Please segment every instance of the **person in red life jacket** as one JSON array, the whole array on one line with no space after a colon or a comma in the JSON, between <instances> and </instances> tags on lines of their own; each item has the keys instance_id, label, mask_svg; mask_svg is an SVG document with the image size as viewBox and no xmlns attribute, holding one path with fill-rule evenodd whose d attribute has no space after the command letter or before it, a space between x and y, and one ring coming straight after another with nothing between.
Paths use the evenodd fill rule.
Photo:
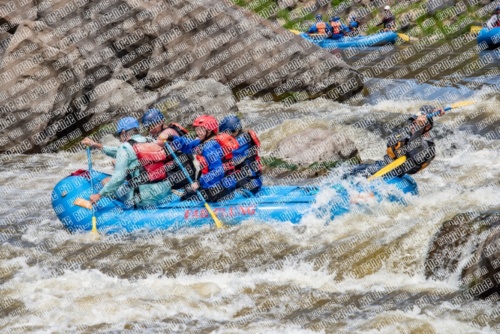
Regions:
<instances>
[{"instance_id":1,"label":"person in red life jacket","mask_svg":"<svg viewBox=\"0 0 500 334\"><path fill-rule=\"evenodd\" d=\"M390 10L390 6L386 5L384 8L384 12L383 14L384 16L382 20L377 26L383 25L384 26L383 31L392 31L396 30L396 21L394 16Z\"/></svg>"},{"instance_id":2,"label":"person in red life jacket","mask_svg":"<svg viewBox=\"0 0 500 334\"><path fill-rule=\"evenodd\" d=\"M255 194L261 189L263 181L262 178L262 167L258 151L260 147L260 142L256 133L252 130L244 131L242 127L240 119L236 115L225 116L219 127L219 132L228 134L235 138L238 142L239 147L233 151L233 160L235 167L235 177L237 181L236 187L239 188L245 189Z\"/></svg>"},{"instance_id":3,"label":"person in red life jacket","mask_svg":"<svg viewBox=\"0 0 500 334\"><path fill-rule=\"evenodd\" d=\"M316 23L311 26L307 33L310 34L314 34L331 35L332 31L332 29L330 25L322 20L322 16L318 14L317 16L316 14Z\"/></svg>"},{"instance_id":4,"label":"person in red life jacket","mask_svg":"<svg viewBox=\"0 0 500 334\"><path fill-rule=\"evenodd\" d=\"M191 191L200 190L206 201L210 202L223 201L232 198L236 185L234 174L235 169L232 160L232 152L238 145L237 140L226 134L218 134L218 121L212 116L208 115L204 115L196 118L193 123L197 137L196 139L190 139L186 137L173 136L169 136L168 140L174 150L179 150L184 153L194 154L200 166L200 172L196 182L191 186ZM197 197L195 192L188 192L181 200L193 200Z\"/></svg>"},{"instance_id":5,"label":"person in red life jacket","mask_svg":"<svg viewBox=\"0 0 500 334\"><path fill-rule=\"evenodd\" d=\"M488 20L486 24L487 28L491 30L492 29L496 27L500 27L500 5L498 8L497 6L494 15Z\"/></svg>"},{"instance_id":6,"label":"person in red life jacket","mask_svg":"<svg viewBox=\"0 0 500 334\"><path fill-rule=\"evenodd\" d=\"M346 32L348 32L349 28L340 22L340 17L336 16L330 18L330 24L332 28L332 32L331 37L333 39L339 39L345 36Z\"/></svg>"},{"instance_id":7,"label":"person in red life jacket","mask_svg":"<svg viewBox=\"0 0 500 334\"><path fill-rule=\"evenodd\" d=\"M153 108L146 111L141 120L143 126L147 128L151 137L156 140L156 144L164 148L167 156L166 170L167 170L169 180L172 185L172 189L177 190L181 189L190 184L189 181L185 176L180 167L174 162L173 158L164 147L165 143L169 136L177 136L181 137L189 133L187 130L179 124L175 123L166 124L164 115L157 109ZM191 178L194 178L196 173L196 169L193 162L194 159L192 155L177 151L176 154Z\"/></svg>"},{"instance_id":8,"label":"person in red life jacket","mask_svg":"<svg viewBox=\"0 0 500 334\"><path fill-rule=\"evenodd\" d=\"M171 187L169 182L161 182L166 180L167 175L164 167L166 162L166 156L164 148L154 143L149 143L145 137L139 134L139 123L134 117L125 117L118 121L116 134L119 138L121 143L120 147L114 148L108 147L98 144L86 137L82 142L85 145L102 148L109 155L116 158L115 170L109 181L103 187L98 193L90 196L90 200L93 204L103 197L119 198L128 206L140 207L156 205L165 199L171 193Z\"/></svg>"}]
</instances>

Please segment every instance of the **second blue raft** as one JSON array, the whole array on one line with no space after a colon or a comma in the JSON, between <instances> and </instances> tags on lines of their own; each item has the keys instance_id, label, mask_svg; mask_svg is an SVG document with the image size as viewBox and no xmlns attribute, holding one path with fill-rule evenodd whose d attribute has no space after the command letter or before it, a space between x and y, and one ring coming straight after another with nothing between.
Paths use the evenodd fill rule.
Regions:
<instances>
[{"instance_id":1,"label":"second blue raft","mask_svg":"<svg viewBox=\"0 0 500 334\"><path fill-rule=\"evenodd\" d=\"M478 44L485 43L488 45L488 49L494 49L500 46L500 27L497 27L492 29L484 28L480 30L477 38L477 42Z\"/></svg>"},{"instance_id":2,"label":"second blue raft","mask_svg":"<svg viewBox=\"0 0 500 334\"><path fill-rule=\"evenodd\" d=\"M340 49L352 47L359 48L378 46L382 46L388 44L394 44L398 38L398 34L394 32L381 32L376 34L365 36L345 37L338 39L327 38L319 36L310 36L306 33L301 33L300 36L305 39L310 41L315 44L323 48L330 49Z\"/></svg>"}]
</instances>

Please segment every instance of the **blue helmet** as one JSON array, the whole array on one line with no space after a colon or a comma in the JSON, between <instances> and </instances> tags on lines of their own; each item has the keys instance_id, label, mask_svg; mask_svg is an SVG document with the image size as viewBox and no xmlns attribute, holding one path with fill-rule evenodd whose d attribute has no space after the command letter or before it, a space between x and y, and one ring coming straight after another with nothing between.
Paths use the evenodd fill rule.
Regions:
<instances>
[{"instance_id":1,"label":"blue helmet","mask_svg":"<svg viewBox=\"0 0 500 334\"><path fill-rule=\"evenodd\" d=\"M322 20L322 15L318 14L315 16L316 20Z\"/></svg>"},{"instance_id":2,"label":"blue helmet","mask_svg":"<svg viewBox=\"0 0 500 334\"><path fill-rule=\"evenodd\" d=\"M500 6L498 6L497 8L496 6L496 11L499 11L500 10Z\"/></svg>"},{"instance_id":3,"label":"blue helmet","mask_svg":"<svg viewBox=\"0 0 500 334\"><path fill-rule=\"evenodd\" d=\"M125 117L121 119L120 119L117 124L117 134L119 134L123 131L128 131L135 128L139 129L140 127L139 123L136 118L130 117Z\"/></svg>"},{"instance_id":4,"label":"blue helmet","mask_svg":"<svg viewBox=\"0 0 500 334\"><path fill-rule=\"evenodd\" d=\"M335 22L340 21L340 17L336 16L333 17L332 18L331 16L330 21L334 21Z\"/></svg>"},{"instance_id":5,"label":"blue helmet","mask_svg":"<svg viewBox=\"0 0 500 334\"><path fill-rule=\"evenodd\" d=\"M146 111L142 118L142 122L143 126L148 127L154 126L160 124L158 123L162 123L165 119L164 115L157 109L148 109L150 110Z\"/></svg>"},{"instance_id":6,"label":"blue helmet","mask_svg":"<svg viewBox=\"0 0 500 334\"><path fill-rule=\"evenodd\" d=\"M234 132L238 131L242 129L241 121L238 117L234 115L229 115L231 116L226 116L221 122L219 128L219 132L229 131L230 132Z\"/></svg>"}]
</instances>

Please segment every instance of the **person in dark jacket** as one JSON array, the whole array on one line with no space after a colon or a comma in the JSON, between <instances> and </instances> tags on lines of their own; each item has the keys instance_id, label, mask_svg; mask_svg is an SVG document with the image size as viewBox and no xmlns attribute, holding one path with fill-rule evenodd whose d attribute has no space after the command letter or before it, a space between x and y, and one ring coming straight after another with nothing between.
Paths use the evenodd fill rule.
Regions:
<instances>
[{"instance_id":1,"label":"person in dark jacket","mask_svg":"<svg viewBox=\"0 0 500 334\"><path fill-rule=\"evenodd\" d=\"M384 16L382 20L377 26L383 25L383 31L395 31L396 29L396 21L394 16L390 10L390 5L389 7L388 5L384 7L384 12L383 14Z\"/></svg>"},{"instance_id":2,"label":"person in dark jacket","mask_svg":"<svg viewBox=\"0 0 500 334\"><path fill-rule=\"evenodd\" d=\"M425 105L420 108L420 115L414 115L408 118L407 124L388 138L387 145L387 153L383 159L371 164L361 164L355 167L351 173L354 175L360 174L367 176L374 174L379 170L402 156L406 156L406 162L389 173L391 176L401 176L405 174L415 174L426 168L432 161L435 157L435 144L430 135L430 131L433 127L433 118L428 116L435 112L439 111L439 116L444 115L444 109L437 109L430 105Z\"/></svg>"}]
</instances>

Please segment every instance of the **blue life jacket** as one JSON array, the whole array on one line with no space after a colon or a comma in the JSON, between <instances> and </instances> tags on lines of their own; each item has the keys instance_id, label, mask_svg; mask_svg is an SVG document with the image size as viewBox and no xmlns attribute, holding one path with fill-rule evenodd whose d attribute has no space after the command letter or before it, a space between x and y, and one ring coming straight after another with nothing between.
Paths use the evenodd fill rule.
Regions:
<instances>
[{"instance_id":1,"label":"blue life jacket","mask_svg":"<svg viewBox=\"0 0 500 334\"><path fill-rule=\"evenodd\" d=\"M256 134L252 129L246 132L243 132L236 137L240 148L233 150L233 159L235 167L237 181L238 179L245 175L246 182L252 182L259 190L262 185L262 170L260 158L258 151L260 144Z\"/></svg>"}]
</instances>

